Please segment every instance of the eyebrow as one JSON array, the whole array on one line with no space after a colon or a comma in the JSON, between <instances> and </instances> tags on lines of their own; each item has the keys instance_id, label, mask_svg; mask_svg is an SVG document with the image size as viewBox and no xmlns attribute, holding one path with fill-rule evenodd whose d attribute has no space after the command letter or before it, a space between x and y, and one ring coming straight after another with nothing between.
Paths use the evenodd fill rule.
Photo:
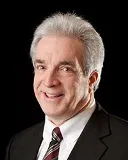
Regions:
<instances>
[{"instance_id":1,"label":"eyebrow","mask_svg":"<svg viewBox=\"0 0 128 160\"><path fill-rule=\"evenodd\" d=\"M37 59L34 61L34 66L37 62L38 63L42 64L46 62L43 60Z\"/></svg>"},{"instance_id":2,"label":"eyebrow","mask_svg":"<svg viewBox=\"0 0 128 160\"><path fill-rule=\"evenodd\" d=\"M75 63L71 61L69 61L63 60L65 61L60 61L58 65L58 66L63 65L69 65L73 67L75 67ZM34 61L34 66L36 63L45 64L45 60L37 59Z\"/></svg>"},{"instance_id":3,"label":"eyebrow","mask_svg":"<svg viewBox=\"0 0 128 160\"><path fill-rule=\"evenodd\" d=\"M60 63L59 61L59 66L62 65L69 65L73 67L75 67L75 63L71 61L61 61Z\"/></svg>"}]
</instances>

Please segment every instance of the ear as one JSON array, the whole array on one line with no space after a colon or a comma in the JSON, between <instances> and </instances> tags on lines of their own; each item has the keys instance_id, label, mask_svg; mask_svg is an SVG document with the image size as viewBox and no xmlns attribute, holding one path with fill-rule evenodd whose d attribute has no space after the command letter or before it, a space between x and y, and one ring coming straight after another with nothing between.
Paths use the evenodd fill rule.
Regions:
<instances>
[{"instance_id":1,"label":"ear","mask_svg":"<svg viewBox=\"0 0 128 160\"><path fill-rule=\"evenodd\" d=\"M98 74L97 70L95 70L90 74L89 81L89 87L91 92L94 88L96 82L97 82L99 74Z\"/></svg>"}]
</instances>

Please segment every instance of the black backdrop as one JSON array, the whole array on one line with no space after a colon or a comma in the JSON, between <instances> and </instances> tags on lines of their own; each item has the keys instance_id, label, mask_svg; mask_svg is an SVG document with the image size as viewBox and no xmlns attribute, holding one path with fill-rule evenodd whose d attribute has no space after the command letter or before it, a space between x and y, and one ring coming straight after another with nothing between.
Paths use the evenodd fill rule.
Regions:
<instances>
[{"instance_id":1,"label":"black backdrop","mask_svg":"<svg viewBox=\"0 0 128 160\"><path fill-rule=\"evenodd\" d=\"M97 4L89 3L91 4L74 2L72 5L62 1L58 3L54 3L48 2L47 4L43 4L38 2L32 2L27 4L22 2L22 3L18 1L14 3L10 2L10 4L5 2L2 6L3 10L1 16L2 14L2 21L1 26L4 28L1 31L1 35L4 34L2 40L1 61L2 66L1 69L1 80L4 80L1 84L2 101L1 104L3 118L2 119L2 138L3 141L2 146L3 155L0 157L3 157L6 146L11 136L19 131L28 127L44 119L44 115L41 110L34 96L33 89L33 70L29 53L30 46L33 35L34 30L39 23L47 16L57 11L61 11L64 12L69 11L79 13L77 14L82 15L91 22L96 29L101 35L103 39L106 50L106 54L101 83L99 88L96 93L96 98L105 110L110 113L120 117L124 119L128 120L127 97L127 53L127 42L128 32L127 27L127 10L124 9L126 4L122 3L114 4L104 2L99 4Z\"/></svg>"}]
</instances>

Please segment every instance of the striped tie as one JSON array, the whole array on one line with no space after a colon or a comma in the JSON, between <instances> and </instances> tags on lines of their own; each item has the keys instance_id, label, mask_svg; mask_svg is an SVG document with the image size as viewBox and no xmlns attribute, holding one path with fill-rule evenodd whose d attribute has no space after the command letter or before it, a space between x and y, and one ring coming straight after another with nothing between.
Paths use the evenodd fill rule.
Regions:
<instances>
[{"instance_id":1,"label":"striped tie","mask_svg":"<svg viewBox=\"0 0 128 160\"><path fill-rule=\"evenodd\" d=\"M59 152L60 143L63 138L61 133L59 127L57 127L53 129L52 135L52 139L50 143L49 147L43 159L44 160L58 160L58 156Z\"/></svg>"}]
</instances>

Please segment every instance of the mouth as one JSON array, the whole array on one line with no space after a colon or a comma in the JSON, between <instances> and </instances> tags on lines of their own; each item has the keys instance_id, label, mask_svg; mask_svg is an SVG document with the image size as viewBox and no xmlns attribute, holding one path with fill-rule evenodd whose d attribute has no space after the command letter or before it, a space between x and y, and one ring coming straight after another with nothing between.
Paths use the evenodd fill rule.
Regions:
<instances>
[{"instance_id":1,"label":"mouth","mask_svg":"<svg viewBox=\"0 0 128 160\"><path fill-rule=\"evenodd\" d=\"M42 93L42 97L45 101L50 102L54 103L53 102L57 103L61 101L64 97L64 95L61 91L61 93L59 92L45 92L41 91Z\"/></svg>"},{"instance_id":2,"label":"mouth","mask_svg":"<svg viewBox=\"0 0 128 160\"><path fill-rule=\"evenodd\" d=\"M58 102L63 99L64 95L65 94L59 93L53 93L43 92L43 96L45 100L46 101L51 102L49 101L54 102Z\"/></svg>"},{"instance_id":3,"label":"mouth","mask_svg":"<svg viewBox=\"0 0 128 160\"><path fill-rule=\"evenodd\" d=\"M55 94L47 93L46 92L44 93L47 98L52 98L50 99L54 98L52 99L57 98L62 96L64 95L59 93Z\"/></svg>"}]
</instances>

